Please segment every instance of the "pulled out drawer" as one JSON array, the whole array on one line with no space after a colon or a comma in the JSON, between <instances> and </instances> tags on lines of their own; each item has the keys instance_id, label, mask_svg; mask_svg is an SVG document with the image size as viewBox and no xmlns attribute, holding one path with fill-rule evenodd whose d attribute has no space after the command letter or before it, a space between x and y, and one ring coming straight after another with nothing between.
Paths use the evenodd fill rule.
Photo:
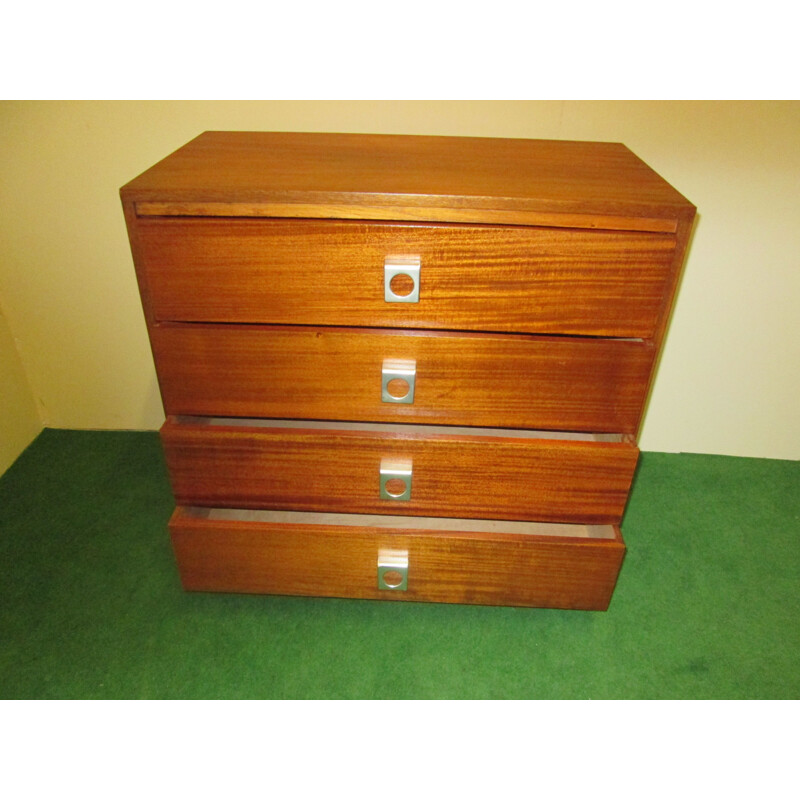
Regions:
<instances>
[{"instance_id":1,"label":"pulled out drawer","mask_svg":"<svg viewBox=\"0 0 800 800\"><path fill-rule=\"evenodd\" d=\"M628 340L429 331L403 331L341 328L163 323L151 327L151 337L166 414L394 422L628 433L636 433L646 395L654 353L652 343ZM397 364L413 367L414 392L399 398L385 396L385 374Z\"/></svg>"},{"instance_id":2,"label":"pulled out drawer","mask_svg":"<svg viewBox=\"0 0 800 800\"><path fill-rule=\"evenodd\" d=\"M183 587L187 590L298 595L603 610L607 609L626 549L617 526L585 526L440 519L191 508L178 507L169 524Z\"/></svg>"},{"instance_id":3,"label":"pulled out drawer","mask_svg":"<svg viewBox=\"0 0 800 800\"><path fill-rule=\"evenodd\" d=\"M205 418L169 418L161 431L173 492L178 504L315 511L618 524L622 517L638 456L638 449L620 436L426 426Z\"/></svg>"},{"instance_id":4,"label":"pulled out drawer","mask_svg":"<svg viewBox=\"0 0 800 800\"><path fill-rule=\"evenodd\" d=\"M676 245L674 234L469 225L443 225L319 220L138 218L136 235L155 319L162 321L196 321L481 330L648 338L653 336L662 313Z\"/></svg>"}]
</instances>

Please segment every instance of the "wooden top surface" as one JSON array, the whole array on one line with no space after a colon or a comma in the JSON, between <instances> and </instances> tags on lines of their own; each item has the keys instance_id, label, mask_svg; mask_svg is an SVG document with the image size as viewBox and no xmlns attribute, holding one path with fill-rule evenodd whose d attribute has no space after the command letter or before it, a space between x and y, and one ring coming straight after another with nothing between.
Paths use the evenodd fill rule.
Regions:
<instances>
[{"instance_id":1,"label":"wooden top surface","mask_svg":"<svg viewBox=\"0 0 800 800\"><path fill-rule=\"evenodd\" d=\"M477 222L482 211L516 214L649 218L662 221L691 217L695 207L622 144L560 141L426 136L253 132L205 132L121 188L122 199L141 204L140 213L225 213L221 205L239 205L238 213L259 216L254 207L325 206L329 211L311 215L370 219L381 209L380 217L391 218L391 209L405 210L397 218L447 219L447 210ZM490 214L486 221L497 222Z\"/></svg>"}]
</instances>

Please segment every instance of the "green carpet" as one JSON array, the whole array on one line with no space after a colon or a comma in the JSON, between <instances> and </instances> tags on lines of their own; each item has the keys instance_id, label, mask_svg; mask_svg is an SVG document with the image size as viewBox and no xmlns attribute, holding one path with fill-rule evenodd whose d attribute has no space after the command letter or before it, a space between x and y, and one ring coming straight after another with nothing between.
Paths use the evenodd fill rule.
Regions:
<instances>
[{"instance_id":1,"label":"green carpet","mask_svg":"<svg viewBox=\"0 0 800 800\"><path fill-rule=\"evenodd\" d=\"M0 480L0 698L798 698L800 694L800 462L649 453L642 456L623 528L629 549L609 612L583 612L278 597L186 594L180 588L165 526L173 506L156 433L44 431Z\"/></svg>"}]
</instances>

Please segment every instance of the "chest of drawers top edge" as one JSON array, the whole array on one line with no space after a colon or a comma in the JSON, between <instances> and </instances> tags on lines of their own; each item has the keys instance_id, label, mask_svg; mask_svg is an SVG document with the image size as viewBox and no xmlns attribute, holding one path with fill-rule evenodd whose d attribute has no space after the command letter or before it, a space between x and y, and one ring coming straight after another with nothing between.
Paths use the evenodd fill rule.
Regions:
<instances>
[{"instance_id":1,"label":"chest of drawers top edge","mask_svg":"<svg viewBox=\"0 0 800 800\"><path fill-rule=\"evenodd\" d=\"M206 131L120 189L141 296L167 419L162 435L177 508L170 527L183 586L191 589L598 609L608 606L624 552L619 526L637 457L636 441L695 215L695 207L622 144L458 137ZM365 376L384 355L415 365L416 395L410 402L377 395ZM417 283L419 301L386 305L391 290L373 284L373 262L384 256ZM368 475L378 461L412 465L414 486L395 496ZM329 392L323 374L351 373L346 395ZM315 469L346 452L351 465L316 479ZM480 472L486 462L493 465L491 486L467 475ZM411 252L423 264L421 281L405 263ZM518 386L536 386L530 402ZM234 521L234 509L252 509ZM266 268L263 253L275 255Z\"/></svg>"},{"instance_id":2,"label":"chest of drawers top edge","mask_svg":"<svg viewBox=\"0 0 800 800\"><path fill-rule=\"evenodd\" d=\"M691 222L696 208L626 147L619 143L434 136L206 131L129 182L121 190L122 201L136 203L138 214L268 216L320 216L349 219L404 219L433 222L437 221L536 224L578 227L675 232L680 220Z\"/></svg>"}]
</instances>

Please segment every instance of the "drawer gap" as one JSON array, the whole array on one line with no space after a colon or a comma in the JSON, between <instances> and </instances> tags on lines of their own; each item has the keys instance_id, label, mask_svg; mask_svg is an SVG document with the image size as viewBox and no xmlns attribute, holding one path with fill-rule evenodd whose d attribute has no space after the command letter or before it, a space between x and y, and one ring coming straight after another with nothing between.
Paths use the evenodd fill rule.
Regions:
<instances>
[{"instance_id":1,"label":"drawer gap","mask_svg":"<svg viewBox=\"0 0 800 800\"><path fill-rule=\"evenodd\" d=\"M584 539L616 540L618 536L613 525L588 525L497 520L420 517L393 515L350 514L282 511L257 509L210 508L187 506L178 510L180 514L193 518L226 521L270 523L389 528L393 529L492 534L511 534L521 536L542 536Z\"/></svg>"},{"instance_id":2,"label":"drawer gap","mask_svg":"<svg viewBox=\"0 0 800 800\"><path fill-rule=\"evenodd\" d=\"M177 424L216 427L238 427L358 431L393 434L446 435L457 435L492 437L502 437L614 443L628 443L631 438L628 434L522 429L402 424L306 420L224 417L209 417L185 415L178 415L172 418Z\"/></svg>"},{"instance_id":3,"label":"drawer gap","mask_svg":"<svg viewBox=\"0 0 800 800\"><path fill-rule=\"evenodd\" d=\"M547 330L535 331L510 331L502 329L487 328L481 330L443 327L439 328L418 327L407 330L370 325L350 324L346 326L332 324L316 323L312 325L268 322L242 322L200 318L174 318L160 317L153 323L153 327L200 327L212 325L222 328L248 328L252 329L300 331L307 330L323 330L331 332L344 331L361 331L387 335L397 335L404 336L411 333L415 336L437 337L450 334L474 338L501 337L506 340L522 339L587 340L611 340L616 342L651 343L651 339L643 337L631 337L586 333L560 333Z\"/></svg>"}]
</instances>

